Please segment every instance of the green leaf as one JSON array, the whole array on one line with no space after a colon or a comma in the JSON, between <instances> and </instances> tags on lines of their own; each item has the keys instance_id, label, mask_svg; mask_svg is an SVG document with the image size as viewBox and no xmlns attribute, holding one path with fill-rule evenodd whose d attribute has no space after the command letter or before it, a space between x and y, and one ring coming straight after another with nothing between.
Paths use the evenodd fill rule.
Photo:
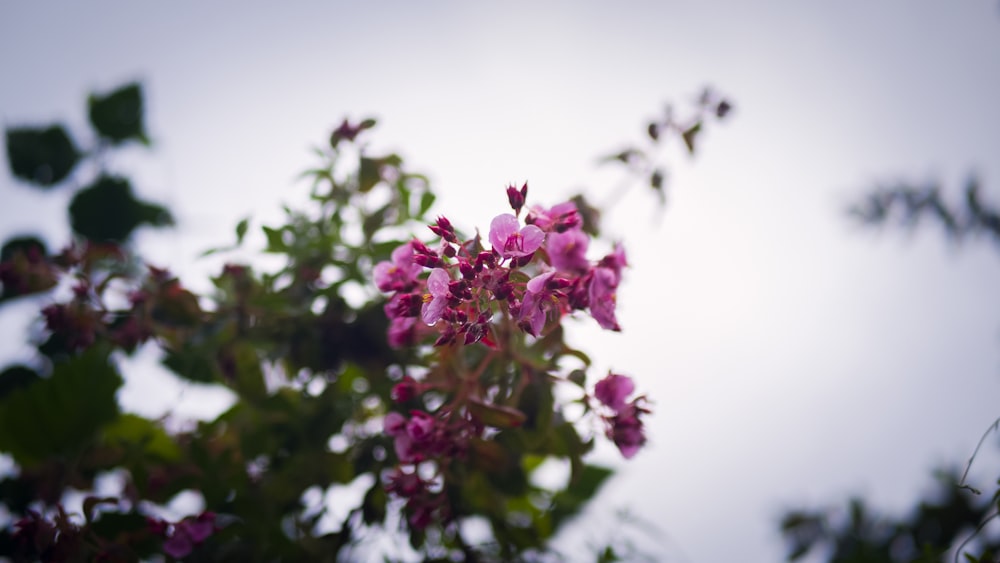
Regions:
<instances>
[{"instance_id":1,"label":"green leaf","mask_svg":"<svg viewBox=\"0 0 1000 563\"><path fill-rule=\"evenodd\" d=\"M44 129L30 128L21 128L7 129L6 134L7 153L11 171L17 178L42 187L50 187L60 182L68 176L79 160L80 154L64 128L57 124Z\"/></svg>"},{"instance_id":2,"label":"green leaf","mask_svg":"<svg viewBox=\"0 0 1000 563\"><path fill-rule=\"evenodd\" d=\"M430 208L436 200L436 196L431 192L428 191L423 193L421 197L418 217L422 217Z\"/></svg>"},{"instance_id":3,"label":"green leaf","mask_svg":"<svg viewBox=\"0 0 1000 563\"><path fill-rule=\"evenodd\" d=\"M145 145L149 145L149 140L146 135L143 122L143 102L141 88L138 83L132 83L104 96L92 94L89 99L89 116L91 123L100 136L116 144L129 140L136 140Z\"/></svg>"},{"instance_id":4,"label":"green leaf","mask_svg":"<svg viewBox=\"0 0 1000 563\"><path fill-rule=\"evenodd\" d=\"M267 239L267 247L265 251L281 253L287 251L288 247L285 243L283 237L282 230L269 227L263 225L262 229Z\"/></svg>"},{"instance_id":5,"label":"green leaf","mask_svg":"<svg viewBox=\"0 0 1000 563\"><path fill-rule=\"evenodd\" d=\"M553 523L556 528L581 512L585 505L596 493L601 486L614 472L610 469L588 464L583 466L582 470L570 483L568 487L553 497Z\"/></svg>"},{"instance_id":6,"label":"green leaf","mask_svg":"<svg viewBox=\"0 0 1000 563\"><path fill-rule=\"evenodd\" d=\"M70 223L76 233L92 241L121 243L127 240L135 229L143 225L159 227L173 224L172 216L165 208L138 200L134 196L131 185L127 179L107 176L102 176L89 186L76 194L69 207Z\"/></svg>"},{"instance_id":7,"label":"green leaf","mask_svg":"<svg viewBox=\"0 0 1000 563\"><path fill-rule=\"evenodd\" d=\"M360 161L358 181L358 190L363 193L370 191L381 179L381 171L382 163L380 159L376 159L365 157L361 157Z\"/></svg>"},{"instance_id":8,"label":"green leaf","mask_svg":"<svg viewBox=\"0 0 1000 563\"><path fill-rule=\"evenodd\" d=\"M690 154L694 154L695 150L695 143L696 137L702 128L702 123L700 120L690 127L682 133L683 140Z\"/></svg>"},{"instance_id":9,"label":"green leaf","mask_svg":"<svg viewBox=\"0 0 1000 563\"><path fill-rule=\"evenodd\" d=\"M484 424L490 426L501 428L509 428L519 426L526 420L526 415L518 410L507 406L485 403L477 399L470 399L468 405L470 414Z\"/></svg>"},{"instance_id":10,"label":"green leaf","mask_svg":"<svg viewBox=\"0 0 1000 563\"><path fill-rule=\"evenodd\" d=\"M585 370L577 369L571 372L567 377L568 380L582 388L585 388L586 374Z\"/></svg>"},{"instance_id":11,"label":"green leaf","mask_svg":"<svg viewBox=\"0 0 1000 563\"><path fill-rule=\"evenodd\" d=\"M0 372L0 400L18 389L26 387L41 379L39 375L32 369L23 365L8 366L3 372Z\"/></svg>"},{"instance_id":12,"label":"green leaf","mask_svg":"<svg viewBox=\"0 0 1000 563\"><path fill-rule=\"evenodd\" d=\"M109 362L107 352L97 346L69 361L56 364L50 377L39 380L29 386L15 390L0 401L0 451L8 451L21 465L29 465L54 455L70 455L81 452L92 440L100 429L118 416L118 406L115 395L123 380Z\"/></svg>"},{"instance_id":13,"label":"green leaf","mask_svg":"<svg viewBox=\"0 0 1000 563\"><path fill-rule=\"evenodd\" d=\"M235 229L237 240L237 245L241 244L245 236L249 226L249 217L240 220Z\"/></svg>"},{"instance_id":14,"label":"green leaf","mask_svg":"<svg viewBox=\"0 0 1000 563\"><path fill-rule=\"evenodd\" d=\"M106 441L113 444L123 443L140 447L145 454L163 461L174 461L180 458L182 452L165 430L154 422L134 414L124 414L104 429L104 437Z\"/></svg>"}]
</instances>

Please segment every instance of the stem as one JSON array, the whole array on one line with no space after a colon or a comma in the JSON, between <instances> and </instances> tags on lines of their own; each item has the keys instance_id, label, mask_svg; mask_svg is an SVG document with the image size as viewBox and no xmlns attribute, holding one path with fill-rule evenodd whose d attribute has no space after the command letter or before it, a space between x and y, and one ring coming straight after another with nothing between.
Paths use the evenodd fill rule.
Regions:
<instances>
[{"instance_id":1,"label":"stem","mask_svg":"<svg viewBox=\"0 0 1000 563\"><path fill-rule=\"evenodd\" d=\"M989 433L1000 429L1000 418L997 418L986 430L981 437L974 451L967 464L961 479L957 486L958 488L969 490L975 494L980 494L982 492L964 483L971 468L973 462L978 454L979 451Z\"/></svg>"}]
</instances>

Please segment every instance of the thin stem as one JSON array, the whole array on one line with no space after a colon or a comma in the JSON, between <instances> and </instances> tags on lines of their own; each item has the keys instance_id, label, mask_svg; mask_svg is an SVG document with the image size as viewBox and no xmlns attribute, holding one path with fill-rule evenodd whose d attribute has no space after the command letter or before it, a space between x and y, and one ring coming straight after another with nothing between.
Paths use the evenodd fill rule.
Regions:
<instances>
[{"instance_id":1,"label":"thin stem","mask_svg":"<svg viewBox=\"0 0 1000 563\"><path fill-rule=\"evenodd\" d=\"M957 486L961 489L965 489L969 490L975 494L980 494L982 492L964 483L966 479L973 463L980 449L989 433L1000 429L1000 418L997 418L987 429L983 434L978 443L973 453L968 462L961 479Z\"/></svg>"}]
</instances>

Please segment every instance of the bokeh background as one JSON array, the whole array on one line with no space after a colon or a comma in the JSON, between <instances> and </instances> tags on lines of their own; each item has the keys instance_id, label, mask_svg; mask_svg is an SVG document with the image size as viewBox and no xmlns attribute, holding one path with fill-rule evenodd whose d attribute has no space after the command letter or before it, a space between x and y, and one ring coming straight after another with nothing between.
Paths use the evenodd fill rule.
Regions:
<instances>
[{"instance_id":1,"label":"bokeh background","mask_svg":"<svg viewBox=\"0 0 1000 563\"><path fill-rule=\"evenodd\" d=\"M85 96L137 79L143 83L154 150L128 149L113 165L135 178L140 197L168 205L179 221L175 230L141 232L137 244L155 264L171 266L189 286L204 289L219 260L197 258L204 249L231 243L236 222L248 215L256 227L280 216L280 203L303 204L309 187L295 178L313 163L310 146L321 145L342 118L378 117L373 145L400 152L414 169L427 172L440 196L435 210L470 231L504 210L507 183L528 181L530 202L554 204L581 190L604 205L605 232L625 243L632 264L618 296L622 334L603 333L582 319L572 336L603 367L633 375L655 403L648 448L629 463L602 443L595 459L620 469L581 522L559 542L569 553L616 533L628 533L663 561L777 561L785 554L777 523L786 509L835 503L855 493L888 510L903 510L928 488L933 467L964 464L985 428L1000 414L1000 250L988 240L951 244L932 223L913 231L863 229L844 209L880 184L939 181L956 201L969 176L981 178L985 200L1000 202L1000 8L995 1L902 0L815 2L715 1L602 3L306 2L278 5L261 2L139 4L120 2L5 3L0 8L0 118L4 127L66 121L74 132L86 131ZM645 125L671 101L682 115L706 85L728 96L736 107L726 121L708 123L693 159L676 140L663 153L670 170L665 208L641 184L615 196L626 176L597 160L643 138ZM141 357L121 396L127 407L141 413L209 418L230 399L183 384L156 367L155 358ZM57 248L69 238L65 198L17 184L4 169L0 178L0 235L39 233ZM25 344L33 304L8 304L0 318L0 358L27 360L33 349ZM972 469L979 486L990 487L999 456L985 454ZM646 523L621 526L621 509Z\"/></svg>"}]
</instances>

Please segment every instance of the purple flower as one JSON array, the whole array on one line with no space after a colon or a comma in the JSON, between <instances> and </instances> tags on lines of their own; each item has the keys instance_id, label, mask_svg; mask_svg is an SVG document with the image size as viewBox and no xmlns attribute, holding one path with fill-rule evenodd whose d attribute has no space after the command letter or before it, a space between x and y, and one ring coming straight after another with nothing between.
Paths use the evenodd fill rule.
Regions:
<instances>
[{"instance_id":1,"label":"purple flower","mask_svg":"<svg viewBox=\"0 0 1000 563\"><path fill-rule=\"evenodd\" d=\"M512 214L502 214L492 219L489 237L493 249L505 258L516 258L530 255L536 251L543 243L545 235L538 227L531 225L520 228L517 217Z\"/></svg>"},{"instance_id":2,"label":"purple flower","mask_svg":"<svg viewBox=\"0 0 1000 563\"><path fill-rule=\"evenodd\" d=\"M571 229L561 233L550 233L546 241L546 249L549 255L552 266L562 271L583 274L589 269L589 264L586 258L586 254L589 243L589 238L581 229Z\"/></svg>"},{"instance_id":3,"label":"purple flower","mask_svg":"<svg viewBox=\"0 0 1000 563\"><path fill-rule=\"evenodd\" d=\"M628 265L627 262L624 249L620 243L616 243L612 252L603 258L599 262L598 266L611 269L615 275L615 285L617 286L621 278L621 272L624 267Z\"/></svg>"},{"instance_id":4,"label":"purple flower","mask_svg":"<svg viewBox=\"0 0 1000 563\"><path fill-rule=\"evenodd\" d=\"M410 439L417 443L426 442L431 437L435 424L435 419L427 413L420 411L411 411L412 417L406 424L405 430Z\"/></svg>"},{"instance_id":5,"label":"purple flower","mask_svg":"<svg viewBox=\"0 0 1000 563\"><path fill-rule=\"evenodd\" d=\"M394 291L406 291L412 288L416 281L416 277L422 269L420 265L415 263L413 257L413 246L409 242L395 249L391 255L391 261L384 261L377 264L373 270L373 274L377 288L386 293Z\"/></svg>"},{"instance_id":6,"label":"purple flower","mask_svg":"<svg viewBox=\"0 0 1000 563\"><path fill-rule=\"evenodd\" d=\"M594 269L589 288L589 306L591 314L601 327L608 330L621 331L615 316L616 296L617 278L613 270L609 268L599 267Z\"/></svg>"},{"instance_id":7,"label":"purple flower","mask_svg":"<svg viewBox=\"0 0 1000 563\"><path fill-rule=\"evenodd\" d=\"M427 325L434 325L437 321L441 319L447 306L448 299L450 295L449 283L451 280L446 270L440 268L436 268L431 271L427 281L427 289L429 293L424 295L424 302L421 312L421 317Z\"/></svg>"},{"instance_id":8,"label":"purple flower","mask_svg":"<svg viewBox=\"0 0 1000 563\"><path fill-rule=\"evenodd\" d=\"M387 340L390 346L394 348L400 348L415 344L417 340L416 327L416 318L412 317L392 317L390 323Z\"/></svg>"},{"instance_id":9,"label":"purple flower","mask_svg":"<svg viewBox=\"0 0 1000 563\"><path fill-rule=\"evenodd\" d=\"M172 536L167 539L163 542L163 552L176 559L179 559L189 555L193 548L193 540L185 533L179 529L174 532Z\"/></svg>"},{"instance_id":10,"label":"purple flower","mask_svg":"<svg viewBox=\"0 0 1000 563\"><path fill-rule=\"evenodd\" d=\"M608 435L619 449L625 459L631 459L646 442L643 425L639 418L640 408L632 403L610 420L610 427L608 431Z\"/></svg>"},{"instance_id":11,"label":"purple flower","mask_svg":"<svg viewBox=\"0 0 1000 563\"><path fill-rule=\"evenodd\" d=\"M627 406L625 399L634 391L635 387L634 383L631 378L623 375L615 374L609 372L607 376L596 384L594 390L594 395L599 401L613 410L617 413L623 412Z\"/></svg>"},{"instance_id":12,"label":"purple flower","mask_svg":"<svg viewBox=\"0 0 1000 563\"><path fill-rule=\"evenodd\" d=\"M535 277L528 281L522 302L518 318L525 330L534 336L538 336L544 326L546 318L546 312L545 303L551 303L551 291L547 287L547 283L553 276L555 272L549 272Z\"/></svg>"},{"instance_id":13,"label":"purple flower","mask_svg":"<svg viewBox=\"0 0 1000 563\"><path fill-rule=\"evenodd\" d=\"M532 207L531 211L526 218L526 223L537 226L545 232L561 232L581 226L582 222L575 204L571 201L558 204L547 210L540 207Z\"/></svg>"}]
</instances>

